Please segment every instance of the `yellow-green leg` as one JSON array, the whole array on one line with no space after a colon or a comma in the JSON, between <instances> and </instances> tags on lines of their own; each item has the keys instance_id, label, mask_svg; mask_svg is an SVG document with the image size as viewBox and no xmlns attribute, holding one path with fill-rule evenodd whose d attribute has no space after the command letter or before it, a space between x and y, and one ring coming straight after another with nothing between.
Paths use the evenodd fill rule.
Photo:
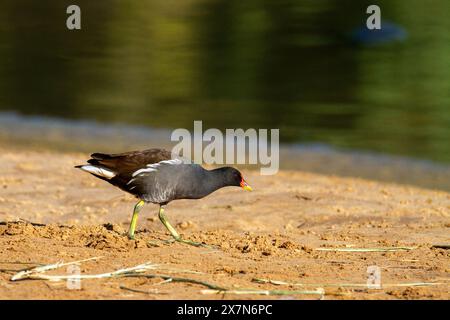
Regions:
<instances>
[{"instance_id":1,"label":"yellow-green leg","mask_svg":"<svg viewBox=\"0 0 450 320\"><path fill-rule=\"evenodd\" d=\"M128 235L129 239L134 240L135 237L134 236L137 223L138 215L142 207L144 206L145 202L142 200L141 200L135 205L134 209L130 225Z\"/></svg>"},{"instance_id":2,"label":"yellow-green leg","mask_svg":"<svg viewBox=\"0 0 450 320\"><path fill-rule=\"evenodd\" d=\"M164 207L160 205L159 214L159 218L160 220L172 236L173 237L173 241L175 241L191 245L198 247L202 246L203 247L211 247L202 243L192 241L183 239L181 237L175 229L169 222L166 217L164 213Z\"/></svg>"}]
</instances>

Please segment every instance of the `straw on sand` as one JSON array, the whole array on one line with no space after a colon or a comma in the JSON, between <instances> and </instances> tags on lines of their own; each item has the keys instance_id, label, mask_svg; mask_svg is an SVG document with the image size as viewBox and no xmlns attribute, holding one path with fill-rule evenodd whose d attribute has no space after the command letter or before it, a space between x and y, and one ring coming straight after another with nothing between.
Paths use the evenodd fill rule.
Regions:
<instances>
[{"instance_id":1,"label":"straw on sand","mask_svg":"<svg viewBox=\"0 0 450 320\"><path fill-rule=\"evenodd\" d=\"M324 284L326 283L321 284L313 283L293 283L275 280L255 278L251 281L262 284L267 283L275 285L299 286L304 287L353 287L358 288L356 287L372 288L366 284L368 283L332 283ZM446 282L411 282L409 283L400 283L384 284L380 285L380 288L405 287L427 286L442 285Z\"/></svg>"},{"instance_id":2,"label":"straw on sand","mask_svg":"<svg viewBox=\"0 0 450 320\"><path fill-rule=\"evenodd\" d=\"M356 248L346 247L344 248L317 248L314 250L319 251L325 251L346 252L387 252L404 251L408 251L413 250L418 248L416 247L388 247L368 248Z\"/></svg>"}]
</instances>

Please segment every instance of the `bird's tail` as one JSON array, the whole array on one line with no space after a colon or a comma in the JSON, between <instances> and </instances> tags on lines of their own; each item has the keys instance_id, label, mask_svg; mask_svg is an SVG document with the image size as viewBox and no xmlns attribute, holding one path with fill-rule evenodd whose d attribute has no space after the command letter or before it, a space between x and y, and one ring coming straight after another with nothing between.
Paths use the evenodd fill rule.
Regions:
<instances>
[{"instance_id":1,"label":"bird's tail","mask_svg":"<svg viewBox=\"0 0 450 320\"><path fill-rule=\"evenodd\" d=\"M87 165L79 165L75 166L75 167L92 174L97 177L107 179L111 179L116 176L115 172L107 168L90 164L85 164Z\"/></svg>"}]
</instances>

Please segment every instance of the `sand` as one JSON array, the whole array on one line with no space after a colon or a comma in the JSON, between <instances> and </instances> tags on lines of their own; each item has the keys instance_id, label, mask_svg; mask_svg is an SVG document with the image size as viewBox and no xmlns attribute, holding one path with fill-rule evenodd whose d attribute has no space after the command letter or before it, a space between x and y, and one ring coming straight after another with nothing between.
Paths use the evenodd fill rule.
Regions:
<instances>
[{"instance_id":1,"label":"sand","mask_svg":"<svg viewBox=\"0 0 450 320\"><path fill-rule=\"evenodd\" d=\"M258 171L242 171L254 192L245 192L238 188L225 188L201 200L182 200L171 203L166 210L168 217L184 237L216 246L217 250L163 242L170 237L157 218L157 205L145 205L139 218L136 240L128 240L125 236L135 199L110 185L74 168L76 164L83 163L88 154L47 151L26 151L19 148L2 148L0 154L0 299L295 299L449 299L449 250L438 246L450 243L450 193L442 191L349 178L321 175L297 171L282 171L274 176L260 176ZM149 262L157 264L162 268L150 272L154 274L166 274L171 267L171 275L205 281L233 290L244 288L267 290L304 290L325 289L325 296L294 294L262 296L254 294L205 294L203 285L180 282L163 282L158 278L114 278L83 280L79 290L70 289L65 281L53 282L41 280L10 281L13 274L26 267L98 257L103 258L80 264L81 274L108 272ZM412 247L408 250L388 252L344 252L322 251L319 248L374 248ZM381 289L366 288L369 266L377 266L381 273ZM253 282L255 278L305 284L305 287ZM402 283L433 282L430 286L398 286ZM67 268L63 267L48 274L66 274ZM362 284L358 287L348 287L344 284ZM188 269L202 274L185 273Z\"/></svg>"}]
</instances>

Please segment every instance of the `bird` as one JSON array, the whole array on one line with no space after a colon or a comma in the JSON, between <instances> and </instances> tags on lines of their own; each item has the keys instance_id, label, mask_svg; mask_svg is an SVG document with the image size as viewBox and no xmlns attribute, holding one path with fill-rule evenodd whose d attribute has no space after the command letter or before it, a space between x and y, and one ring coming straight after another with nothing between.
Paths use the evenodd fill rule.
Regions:
<instances>
[{"instance_id":1,"label":"bird","mask_svg":"<svg viewBox=\"0 0 450 320\"><path fill-rule=\"evenodd\" d=\"M200 199L223 187L232 186L237 186L247 191L253 191L245 180L240 171L232 167L221 167L209 170L201 166L161 148L153 148L141 151L133 151L114 154L100 153L92 153L86 164L74 166L77 168L89 173L98 178L102 179L126 192L135 196L138 200L134 208L128 232L128 238L134 241L138 216L143 206L148 203L159 204L159 219L172 236L174 241L196 246L205 246L204 244L182 238L168 220L165 214L165 208L171 201L181 199Z\"/></svg>"}]
</instances>

